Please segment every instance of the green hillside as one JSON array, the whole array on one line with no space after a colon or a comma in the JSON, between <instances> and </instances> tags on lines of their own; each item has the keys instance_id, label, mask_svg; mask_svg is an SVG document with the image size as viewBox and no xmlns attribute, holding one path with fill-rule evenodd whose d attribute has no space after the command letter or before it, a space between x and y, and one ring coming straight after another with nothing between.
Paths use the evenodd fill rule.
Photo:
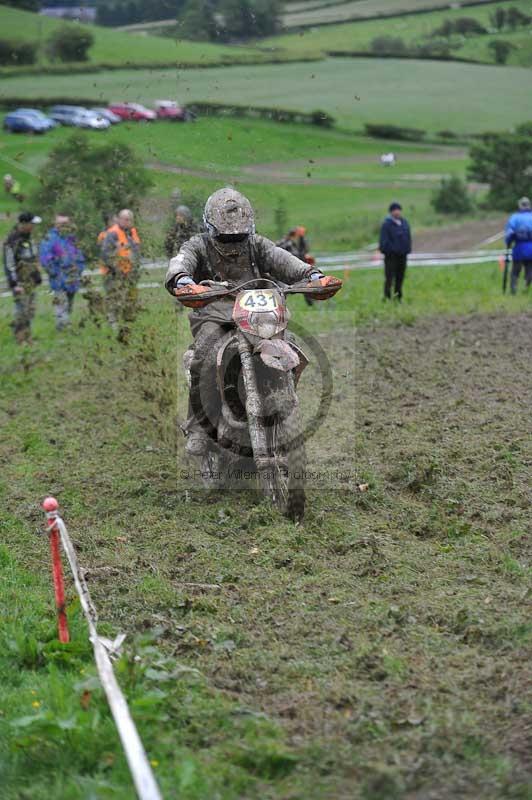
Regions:
<instances>
[{"instance_id":1,"label":"green hillside","mask_svg":"<svg viewBox=\"0 0 532 800\"><path fill-rule=\"evenodd\" d=\"M445 0L338 0L331 2L331 0L318 2L314 0L313 2L301 2L288 4L283 19L284 27L293 27L309 25L318 25L337 21L339 22L356 18L363 19L379 15L384 16L416 12L422 12L428 9L445 7ZM479 0L490 5L494 0ZM467 7L467 1L463 5Z\"/></svg>"},{"instance_id":2,"label":"green hillside","mask_svg":"<svg viewBox=\"0 0 532 800\"><path fill-rule=\"evenodd\" d=\"M211 192L228 182L239 185L253 201L262 232L274 238L280 235L275 217L276 209L284 204L288 225L303 220L312 232L312 246L324 250L347 250L355 244L365 245L374 235L374 229L391 197L400 194L412 223L418 226L434 225L436 219L430 204L431 193L443 175L455 174L465 178L466 152L458 147L392 143L400 163L391 176L379 163L382 141L338 131L255 120L200 118L195 125L177 125L164 121L153 126L126 124L114 127L104 134L85 131L82 135L99 142L104 141L131 145L149 168L153 179L153 188L145 200L150 214L150 236L153 241L153 256L160 257L161 226L166 223L169 196L177 185L199 208ZM13 174L21 183L24 193L31 196L38 184L38 174L52 148L73 136L71 128L60 127L44 137L14 136L0 130L0 169ZM0 238L11 228L18 205L3 192L0 196Z\"/></svg>"},{"instance_id":3,"label":"green hillside","mask_svg":"<svg viewBox=\"0 0 532 800\"><path fill-rule=\"evenodd\" d=\"M319 107L335 116L342 127L360 130L365 123L381 122L419 127L431 132L450 129L458 133L479 133L487 130L507 129L531 117L532 82L523 80L522 69L413 60L407 62L390 59L362 59L332 59L310 64L302 63L191 70L126 70L103 72L95 76L91 74L46 76L25 76L3 79L0 92L4 97L47 98L60 96L92 98L96 101L119 99L150 101L162 96L177 97L183 102L210 101L296 109L309 112Z\"/></svg>"},{"instance_id":4,"label":"green hillside","mask_svg":"<svg viewBox=\"0 0 532 800\"><path fill-rule=\"evenodd\" d=\"M256 61L269 57L250 47L234 47L203 43L199 43L147 35L120 32L113 29L90 25L89 27L95 38L95 42L89 53L91 64L121 64L125 66L134 64L171 63L190 65L212 64L239 61ZM67 23L47 17L5 6L0 6L0 37L13 40L36 41L39 45L39 61L43 64L49 63L45 53L45 43L47 38L56 29L64 25L76 27L77 23Z\"/></svg>"},{"instance_id":5,"label":"green hillside","mask_svg":"<svg viewBox=\"0 0 532 800\"><path fill-rule=\"evenodd\" d=\"M492 32L490 18L497 7L507 8L512 7L529 14L532 10L530 0L515 0L511 2L490 3L484 6L455 8L416 15L400 16L385 20L374 20L332 25L324 25L316 18L316 26L294 34L286 34L268 39L260 44L303 56L337 51L354 52L370 52L372 40L378 36L399 37L410 47L431 42L431 33L445 21L467 17L475 19L490 31L486 34L464 37L455 35L449 40L453 56L493 63L493 54L487 46L492 39L502 39L510 41L515 49L511 52L508 64L532 66L532 38L530 29L522 29L512 32L505 30L500 33ZM330 10L328 6L312 12L316 14L329 14ZM360 0L355 6L366 6L366 0ZM379 6L378 0L371 7ZM323 15L321 22L327 21ZM337 9L348 7L344 5Z\"/></svg>"}]
</instances>

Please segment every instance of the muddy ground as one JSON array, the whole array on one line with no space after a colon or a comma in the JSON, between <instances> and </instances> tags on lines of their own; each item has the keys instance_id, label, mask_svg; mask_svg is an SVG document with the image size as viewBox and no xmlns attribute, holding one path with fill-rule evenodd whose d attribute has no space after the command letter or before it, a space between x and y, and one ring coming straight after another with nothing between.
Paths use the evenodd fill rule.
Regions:
<instances>
[{"instance_id":1,"label":"muddy ground","mask_svg":"<svg viewBox=\"0 0 532 800\"><path fill-rule=\"evenodd\" d=\"M181 610L162 602L154 618L168 626L167 635L177 657L199 668L215 686L244 707L281 722L295 752L304 753L300 792L264 792L264 797L428 799L526 797L532 776L530 696L530 608L528 591L532 380L530 354L532 320L529 316L430 319L408 327L369 328L319 337L334 367L333 405L309 445L309 513L299 529L275 521L251 495L221 500L192 493L193 530L163 531L143 547L154 574L163 575L179 595ZM130 594L124 608L153 625L154 614ZM316 375L310 372L302 390L307 411L315 404ZM98 589L98 602L105 605L108 593ZM117 612L111 577L107 587Z\"/></svg>"},{"instance_id":2,"label":"muddy ground","mask_svg":"<svg viewBox=\"0 0 532 800\"><path fill-rule=\"evenodd\" d=\"M53 489L61 499L101 620L113 631L126 630L130 637L156 629L159 645L179 663L200 670L211 690L233 703L232 718L268 720L282 728L293 760L289 775L265 771L247 791L218 796L279 800L493 800L530 798L532 740L530 642L531 359L532 317L523 314L430 319L412 324L343 329L318 336L333 368L332 405L309 443L309 508L300 527L283 520L250 489L222 496L205 492L184 461L180 441L177 458L161 437L160 418L173 419L165 388L176 380L174 343L157 355L160 333L150 336L148 327L131 350L102 339L87 356L74 357L67 343L57 345L64 358L35 376L8 368L14 386L2 405L5 508L34 528L43 521L34 499ZM188 692L183 688L176 718L172 710L160 722L161 736L175 747L189 745L206 765L224 745L224 729L208 707L188 713ZM45 544L15 526L5 542L27 568L40 574L47 557ZM310 367L301 387L305 414L316 408L318 372Z\"/></svg>"}]
</instances>

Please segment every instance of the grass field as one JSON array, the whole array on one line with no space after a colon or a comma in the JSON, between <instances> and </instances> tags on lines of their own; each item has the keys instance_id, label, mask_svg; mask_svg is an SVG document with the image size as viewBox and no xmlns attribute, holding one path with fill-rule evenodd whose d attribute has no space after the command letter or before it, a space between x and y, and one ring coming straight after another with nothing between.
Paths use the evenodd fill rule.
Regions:
<instances>
[{"instance_id":1,"label":"grass field","mask_svg":"<svg viewBox=\"0 0 532 800\"><path fill-rule=\"evenodd\" d=\"M198 65L231 61L247 60L260 61L264 56L252 48L240 47L231 47L205 43L200 44L182 40L172 40L160 37L123 33L99 26L89 26L96 40L89 52L90 63L96 65L100 63L110 64L169 63ZM75 26L75 23L67 23L48 17L0 5L0 28L4 38L14 40L34 41L40 43L40 63L44 64L48 63L45 52L45 40L55 30L65 24Z\"/></svg>"},{"instance_id":2,"label":"grass field","mask_svg":"<svg viewBox=\"0 0 532 800\"><path fill-rule=\"evenodd\" d=\"M319 63L229 67L224 69L116 71L96 75L54 76L53 80L27 76L2 79L1 96L31 97L78 96L99 100L124 99L150 102L160 96L177 97L183 102L209 101L292 108L310 111L320 108L334 115L342 127L360 130L365 122L382 122L415 126L434 132L448 128L458 133L470 133L509 128L528 119L532 88L520 69L433 62L361 59L330 59ZM512 104L506 101L511 94Z\"/></svg>"},{"instance_id":3,"label":"grass field","mask_svg":"<svg viewBox=\"0 0 532 800\"><path fill-rule=\"evenodd\" d=\"M293 27L311 25L319 25L325 23L358 18L362 19L372 16L383 15L387 16L394 15L400 16L406 12L419 12L428 9L441 7L446 4L441 0L352 0L337 2L297 2L287 4L283 20L284 27ZM462 14L469 14L470 10L467 6L462 10ZM485 0L486 5L492 5L495 0Z\"/></svg>"},{"instance_id":4,"label":"grass field","mask_svg":"<svg viewBox=\"0 0 532 800\"><path fill-rule=\"evenodd\" d=\"M400 37L409 47L430 41L430 34L446 20L458 19L465 16L473 18L489 29L491 16L497 7L507 8L509 3L490 3L486 5L461 8L449 8L445 10L404 17L399 16L383 21L376 20L319 27L318 22L315 27L293 34L286 34L266 40L261 45L278 47L282 50L303 55L323 53L332 51L361 52L370 51L373 38L384 36ZM493 63L493 54L487 46L489 41L499 38L510 41L515 47L507 61L511 65L528 66L532 64L532 41L529 31L525 29L519 32L490 33L478 36L451 38L452 51L455 56ZM510 5L526 13L530 11L530 3L526 0L517 0ZM363 2L355 2L355 6L363 6ZM338 9L347 7L339 5Z\"/></svg>"},{"instance_id":5,"label":"grass field","mask_svg":"<svg viewBox=\"0 0 532 800\"><path fill-rule=\"evenodd\" d=\"M1 382L0 417L1 496L3 503L0 676L0 777L4 800L85 800L89 797L131 800L132 790L118 740L94 675L86 631L69 587L72 644L63 648L56 642L46 539L34 536L43 523L39 502L50 491L58 496L100 615L102 633L127 632L127 648L117 670L165 797L280 800L460 798L464 800L528 800L530 779L527 685L530 624L526 603L529 568L526 529L531 490L526 475L530 443L522 415L530 401L529 363L523 358L530 323L527 297L501 298L498 268L413 269L407 276L405 303L399 308L380 303L380 273L353 273L338 299L310 310L294 302L295 321L318 337L332 363L335 383L331 413L309 444L309 468L320 475L309 482L309 511L302 527L286 523L250 490L224 496L208 495L193 480L174 445L174 409L183 407L183 380L173 372L190 334L163 290L147 293L128 349L116 343L105 324L96 328L78 302L73 333L59 337L53 332L50 306L41 290L34 348L28 354L14 348L8 328L11 301L0 301ZM304 405L312 399L316 374L312 368L300 387Z\"/></svg>"},{"instance_id":6,"label":"grass field","mask_svg":"<svg viewBox=\"0 0 532 800\"><path fill-rule=\"evenodd\" d=\"M308 442L308 510L297 527L279 516L251 485L221 493L207 493L185 458L178 424L185 416L187 390L180 362L190 339L189 324L162 288L141 291L142 309L125 343L77 297L72 330L57 334L46 284L39 289L33 347L16 347L10 328L12 299L0 297L0 495L3 510L0 549L0 800L130 800L135 795L116 731L97 681L87 631L70 581L67 606L73 641L66 647L57 643L48 551L40 502L50 492L58 497L99 614L102 635L128 634L116 670L166 800L531 800L530 612L529 472L532 455L527 417L532 399L530 295L503 296L498 264L408 269L403 304L382 303L382 270L350 271L336 299L307 308L300 297L290 301L293 327L323 349L332 371L331 408ZM306 224L313 250L347 250L373 242L390 199L400 199L416 235L421 227L442 225L429 203L441 175L465 175L468 154L460 147L375 141L358 134L367 120L465 132L507 128L528 119L532 89L520 69L348 59L282 67L136 71L2 79L1 95L43 98L60 95L149 101L161 96L330 110L342 126L333 130L244 119L200 118L195 125L121 125L104 134L85 132L92 140L130 143L149 167L155 184L143 201L138 224L146 256L162 257L162 234L176 186L197 211L211 191L230 180L247 194L256 209L259 232L276 237L276 215L285 208L286 226ZM0 170L13 173L30 194L51 147L73 134L62 127L41 138L0 134ZM315 410L323 381L314 354L298 388L306 421ZM12 225L18 207L0 195L0 234ZM384 149L398 153L398 167L384 170L377 159ZM490 219L483 210L474 224L480 242ZM158 270L141 279L163 282Z\"/></svg>"},{"instance_id":7,"label":"grass field","mask_svg":"<svg viewBox=\"0 0 532 800\"><path fill-rule=\"evenodd\" d=\"M283 20L284 27L310 26L359 18L361 19L379 15L393 15L400 16L406 12L423 11L427 9L442 7L446 4L440 0L350 0L349 2L329 3L308 3L297 6L291 4L287 7ZM491 5L494 0L486 0L486 4ZM462 10L462 15L469 12L470 9Z\"/></svg>"},{"instance_id":8,"label":"grass field","mask_svg":"<svg viewBox=\"0 0 532 800\"><path fill-rule=\"evenodd\" d=\"M391 199L399 196L414 227L440 224L430 206L431 193L442 175L455 174L465 177L466 152L440 146L391 143L399 158L397 168L386 170L379 164L382 142L339 131L321 130L312 126L288 125L257 121L204 118L193 125L177 125L162 122L151 126L123 124L103 134L85 132L94 141L116 141L131 144L150 168L155 183L144 204L144 220L140 221L141 230L153 237L154 257L161 256L161 231L170 209L170 194L178 186L198 211L211 191L228 182L237 185L250 196L256 208L261 232L275 238L280 235L275 218L276 210L284 204L287 227L304 222L308 227L313 248L321 250L347 250L374 241L380 221ZM71 136L71 129L60 128L43 137L13 136L0 131L0 162L2 171L15 175L29 196L37 185L38 173L53 146ZM17 205L2 193L0 197L0 212L15 214ZM4 234L12 224L13 217L0 220L0 233Z\"/></svg>"}]
</instances>

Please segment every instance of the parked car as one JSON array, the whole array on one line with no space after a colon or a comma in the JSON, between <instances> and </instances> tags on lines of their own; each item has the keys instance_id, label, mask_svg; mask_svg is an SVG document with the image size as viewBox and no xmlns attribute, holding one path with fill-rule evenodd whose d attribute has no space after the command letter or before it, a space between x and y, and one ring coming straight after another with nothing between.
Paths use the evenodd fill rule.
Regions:
<instances>
[{"instance_id":1,"label":"parked car","mask_svg":"<svg viewBox=\"0 0 532 800\"><path fill-rule=\"evenodd\" d=\"M140 104L134 103L115 103L108 106L109 110L116 114L123 119L137 121L154 121L157 117L155 112Z\"/></svg>"},{"instance_id":2,"label":"parked car","mask_svg":"<svg viewBox=\"0 0 532 800\"><path fill-rule=\"evenodd\" d=\"M93 110L83 109L79 114L77 118L77 124L81 127L97 130L106 130L111 126L111 122Z\"/></svg>"},{"instance_id":3,"label":"parked car","mask_svg":"<svg viewBox=\"0 0 532 800\"><path fill-rule=\"evenodd\" d=\"M113 125L121 122L122 121L121 117L106 108L100 107L92 108L91 111L106 119Z\"/></svg>"},{"instance_id":4,"label":"parked car","mask_svg":"<svg viewBox=\"0 0 532 800\"><path fill-rule=\"evenodd\" d=\"M156 100L154 106L158 118L163 119L167 119L185 122L193 120L196 116L184 107L180 105L175 101L167 100Z\"/></svg>"},{"instance_id":5,"label":"parked car","mask_svg":"<svg viewBox=\"0 0 532 800\"><path fill-rule=\"evenodd\" d=\"M110 122L92 111L82 107L57 105L50 110L50 117L63 125L68 125L77 127L101 130L105 130L110 127Z\"/></svg>"},{"instance_id":6,"label":"parked car","mask_svg":"<svg viewBox=\"0 0 532 800\"><path fill-rule=\"evenodd\" d=\"M19 108L14 112L17 113L28 114L32 115L44 123L47 127L47 129L52 129L57 127L58 123L45 114L39 109L27 108Z\"/></svg>"},{"instance_id":7,"label":"parked car","mask_svg":"<svg viewBox=\"0 0 532 800\"><path fill-rule=\"evenodd\" d=\"M24 113L16 111L17 112L11 112L5 116L3 124L4 130L11 132L24 132L38 134L42 134L51 129L49 125L41 120L33 114Z\"/></svg>"},{"instance_id":8,"label":"parked car","mask_svg":"<svg viewBox=\"0 0 532 800\"><path fill-rule=\"evenodd\" d=\"M55 121L63 125L68 125L77 126L77 122L80 112L87 110L82 107L66 105L55 105L50 109L49 116Z\"/></svg>"}]
</instances>

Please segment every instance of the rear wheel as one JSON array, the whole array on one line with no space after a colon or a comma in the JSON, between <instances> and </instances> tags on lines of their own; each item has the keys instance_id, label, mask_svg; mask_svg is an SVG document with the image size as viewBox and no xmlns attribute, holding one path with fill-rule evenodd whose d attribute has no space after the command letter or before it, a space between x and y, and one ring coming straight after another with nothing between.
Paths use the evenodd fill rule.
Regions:
<instances>
[{"instance_id":1,"label":"rear wheel","mask_svg":"<svg viewBox=\"0 0 532 800\"><path fill-rule=\"evenodd\" d=\"M269 457L271 461L271 467L262 470L260 475L262 488L265 494L270 497L281 513L295 521L299 520L303 517L305 508L305 478L306 456L299 410L296 400L289 416L282 419L277 416L272 425L268 430Z\"/></svg>"}]
</instances>

